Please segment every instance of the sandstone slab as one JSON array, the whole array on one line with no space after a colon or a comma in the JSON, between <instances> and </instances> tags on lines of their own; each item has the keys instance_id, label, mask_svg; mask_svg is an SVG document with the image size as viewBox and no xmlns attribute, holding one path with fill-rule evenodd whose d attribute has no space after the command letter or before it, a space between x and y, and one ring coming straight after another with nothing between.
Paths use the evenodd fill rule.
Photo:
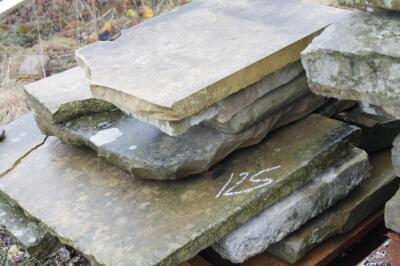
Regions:
<instances>
[{"instance_id":1,"label":"sandstone slab","mask_svg":"<svg viewBox=\"0 0 400 266\"><path fill-rule=\"evenodd\" d=\"M56 138L49 138L44 145L38 148L20 162L17 167L0 179L1 191L14 200L27 212L49 226L64 241L102 264L111 265L174 265L186 260L220 239L226 234L256 215L270 205L294 191L318 174L339 157L348 152L357 129L340 122L319 116L313 115L270 136L269 140L258 145L232 154L221 165L219 170L208 176L197 176L172 182L160 182L137 179L97 158L92 150L61 144Z\"/></svg>"},{"instance_id":2,"label":"sandstone slab","mask_svg":"<svg viewBox=\"0 0 400 266\"><path fill-rule=\"evenodd\" d=\"M120 38L112 42L99 42L80 49L76 53L78 62L92 82L91 89L95 97L113 103L122 110L132 115L136 114L162 120L181 120L197 113L236 92L260 80L264 77L299 59L300 53L323 28L342 17L345 11L329 7L308 4L295 0L280 1L270 0L218 1L207 0L192 2L173 11L140 24L123 32Z\"/></svg>"},{"instance_id":3,"label":"sandstone slab","mask_svg":"<svg viewBox=\"0 0 400 266\"><path fill-rule=\"evenodd\" d=\"M400 1L398 0L337 0L340 5L343 5L369 11L376 11L382 9L398 11L400 11Z\"/></svg>"},{"instance_id":4,"label":"sandstone slab","mask_svg":"<svg viewBox=\"0 0 400 266\"><path fill-rule=\"evenodd\" d=\"M385 223L386 227L398 233L400 233L400 189L394 196L393 198L392 198L386 203L385 208Z\"/></svg>"},{"instance_id":5,"label":"sandstone slab","mask_svg":"<svg viewBox=\"0 0 400 266\"><path fill-rule=\"evenodd\" d=\"M234 263L241 263L254 256L263 252L272 244L278 242L283 239L289 234L295 231L312 218L321 213L345 196L362 182L369 174L369 170L368 156L365 151L356 148L348 155L344 159L340 160L319 175L315 177L307 184L265 210L260 214L226 236L212 247L224 258Z\"/></svg>"},{"instance_id":6,"label":"sandstone slab","mask_svg":"<svg viewBox=\"0 0 400 266\"><path fill-rule=\"evenodd\" d=\"M356 125L362 129L362 132L359 147L368 152L375 152L392 147L394 139L400 134L400 120L399 120L383 111L380 107L368 105L369 104L361 104L359 107L338 114L334 117L345 122Z\"/></svg>"},{"instance_id":7,"label":"sandstone slab","mask_svg":"<svg viewBox=\"0 0 400 266\"><path fill-rule=\"evenodd\" d=\"M19 160L25 156L36 147L41 145L45 139L45 135L43 135L37 127L34 121L33 114L31 113L26 115L25 115L11 123L4 126L7 135L4 140L0 142L0 176L11 169L17 164L18 164Z\"/></svg>"},{"instance_id":8,"label":"sandstone slab","mask_svg":"<svg viewBox=\"0 0 400 266\"><path fill-rule=\"evenodd\" d=\"M54 123L61 123L84 115L115 109L113 105L107 102L93 98L90 91L89 82L85 76L83 71L78 66L69 70L29 84L25 86L25 92L30 103L37 114Z\"/></svg>"},{"instance_id":9,"label":"sandstone slab","mask_svg":"<svg viewBox=\"0 0 400 266\"><path fill-rule=\"evenodd\" d=\"M386 112L400 119L400 81L399 77L400 69L400 51L397 46L400 41L399 29L400 25L400 18L397 14L387 13L374 13L354 12L352 15L330 26L308 46L306 50L302 52L302 63L306 70L311 90L318 94L343 99L363 101L382 107Z\"/></svg>"},{"instance_id":10,"label":"sandstone slab","mask_svg":"<svg viewBox=\"0 0 400 266\"><path fill-rule=\"evenodd\" d=\"M216 130L203 125L193 127L186 133L175 138L162 133L159 129L138 120L120 111L108 112L91 115L72 120L62 125L56 125L49 123L44 119L38 117L38 124L46 134L60 137L64 142L77 145L86 145L97 151L98 155L105 158L115 165L131 173L136 177L150 179L174 179L181 178L208 170L212 166L226 157L234 150L250 146L258 143L272 130L304 117L311 113L320 101L319 96L310 94L309 96L283 110L279 111L248 129L238 134L232 134Z\"/></svg>"},{"instance_id":11,"label":"sandstone slab","mask_svg":"<svg viewBox=\"0 0 400 266\"><path fill-rule=\"evenodd\" d=\"M390 152L387 150L372 155L370 162L372 167L371 173L370 177L363 182L360 187L354 191L347 197L326 212L310 221L299 230L293 233L278 243L271 246L268 251L274 255L282 259L294 264L320 243L335 235L348 232L367 217L372 214L388 200L396 191L399 184L399 180L394 173L390 158Z\"/></svg>"}]
</instances>

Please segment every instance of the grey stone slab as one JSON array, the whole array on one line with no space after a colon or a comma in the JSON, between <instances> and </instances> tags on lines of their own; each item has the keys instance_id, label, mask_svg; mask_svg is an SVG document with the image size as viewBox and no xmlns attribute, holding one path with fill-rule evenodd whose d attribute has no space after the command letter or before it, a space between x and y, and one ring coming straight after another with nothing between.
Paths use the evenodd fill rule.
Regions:
<instances>
[{"instance_id":1,"label":"grey stone slab","mask_svg":"<svg viewBox=\"0 0 400 266\"><path fill-rule=\"evenodd\" d=\"M190 128L203 122L211 119L215 121L214 123L226 123L234 116L240 112L245 111L246 107L253 105L256 100L262 97L268 97L266 96L283 85L289 83L304 71L300 61L297 61L265 77L259 81L238 92L233 94L196 114L178 121L161 120L141 115L135 113L131 115L137 119L151 124L158 128L165 133L171 136L177 136L186 133ZM266 108L270 110L277 109L274 102L269 101Z\"/></svg>"},{"instance_id":2,"label":"grey stone slab","mask_svg":"<svg viewBox=\"0 0 400 266\"><path fill-rule=\"evenodd\" d=\"M362 104L356 108L348 111L339 113L334 117L340 120L360 127L362 130L361 138L358 147L369 152L375 152L392 147L394 139L400 134L400 120L399 120L385 112L379 107Z\"/></svg>"},{"instance_id":3,"label":"grey stone slab","mask_svg":"<svg viewBox=\"0 0 400 266\"><path fill-rule=\"evenodd\" d=\"M400 133L395 139L393 143L392 156L392 160L396 175L400 177Z\"/></svg>"},{"instance_id":4,"label":"grey stone slab","mask_svg":"<svg viewBox=\"0 0 400 266\"><path fill-rule=\"evenodd\" d=\"M307 184L276 203L265 210L260 214L226 236L213 247L222 257L229 260L234 263L241 263L252 257L265 251L271 244L276 243L283 239L288 235L298 229L309 220L329 208L336 202L344 197L364 180L369 176L369 167L368 156L366 152L356 148L344 158L338 161L319 175L315 177Z\"/></svg>"},{"instance_id":5,"label":"grey stone slab","mask_svg":"<svg viewBox=\"0 0 400 266\"><path fill-rule=\"evenodd\" d=\"M388 113L398 118L400 117L400 88L399 84L400 62L400 51L397 46L400 41L399 29L400 25L400 18L397 14L387 13L374 13L354 12L353 14L329 27L308 46L306 50L302 52L302 63L306 70L311 90L318 94L336 98L363 101L380 106Z\"/></svg>"},{"instance_id":6,"label":"grey stone slab","mask_svg":"<svg viewBox=\"0 0 400 266\"><path fill-rule=\"evenodd\" d=\"M400 11L400 1L398 0L337 0L337 2L341 5L357 8L364 10L371 11L378 11L382 9L398 11Z\"/></svg>"},{"instance_id":7,"label":"grey stone slab","mask_svg":"<svg viewBox=\"0 0 400 266\"><path fill-rule=\"evenodd\" d=\"M104 101L93 98L89 86L89 81L85 76L83 71L78 66L69 70L29 84L25 85L25 92L29 101L35 112L53 123L61 123L88 114L110 110L116 108L112 104Z\"/></svg>"},{"instance_id":8,"label":"grey stone slab","mask_svg":"<svg viewBox=\"0 0 400 266\"><path fill-rule=\"evenodd\" d=\"M286 84L276 89L260 98L253 103L237 113L235 115L225 122L221 122L216 118L209 120L211 121L204 122L209 126L218 130L233 133L237 133L246 129L276 112L282 109L284 109L293 104L300 99L304 98L306 95L310 95L310 91L307 84L307 80L305 74L300 74L298 77ZM314 103L309 105L314 107L314 111L327 101L322 97L313 97Z\"/></svg>"},{"instance_id":9,"label":"grey stone slab","mask_svg":"<svg viewBox=\"0 0 400 266\"><path fill-rule=\"evenodd\" d=\"M193 115L234 93L258 81L264 77L299 59L300 53L322 29L336 20L341 18L345 11L329 7L307 4L297 0L278 1L272 0L248 0L238 1L218 0L194 1L175 10L124 31L119 39L112 42L99 42L80 49L76 53L78 62L85 70L92 83L91 89L95 97L111 102L126 113L152 117L161 120L180 120Z\"/></svg>"},{"instance_id":10,"label":"grey stone slab","mask_svg":"<svg viewBox=\"0 0 400 266\"><path fill-rule=\"evenodd\" d=\"M350 143L357 134L357 129L341 122L315 115L286 127L271 135L269 140L253 147L236 152L223 161L219 170L214 172L213 176L197 176L172 182L143 180L134 178L97 157L91 150L62 144L55 138L49 138L46 143L24 158L16 168L0 179L1 191L18 203L27 213L43 222L56 233L62 241L74 247L102 264L111 265L175 265L193 256L262 211L268 206L296 190L352 148Z\"/></svg>"},{"instance_id":11,"label":"grey stone slab","mask_svg":"<svg viewBox=\"0 0 400 266\"><path fill-rule=\"evenodd\" d=\"M396 191L400 181L394 173L390 158L390 151L386 150L372 155L370 161L372 168L370 177L363 182L360 187L350 193L350 195L341 201L332 208L312 220L295 232L291 234L280 242L269 247L268 252L284 260L294 264L306 255L310 251L324 241L336 235L348 232L383 205Z\"/></svg>"},{"instance_id":12,"label":"grey stone slab","mask_svg":"<svg viewBox=\"0 0 400 266\"><path fill-rule=\"evenodd\" d=\"M386 227L398 233L400 233L400 189L394 196L393 198L392 198L386 203L385 208L385 223Z\"/></svg>"},{"instance_id":13,"label":"grey stone slab","mask_svg":"<svg viewBox=\"0 0 400 266\"><path fill-rule=\"evenodd\" d=\"M4 129L6 133L6 136L4 140L0 142L0 176L6 172L14 167L19 161L22 158L27 154L33 149L43 143L45 139L45 135L43 135L37 127L34 121L33 115L34 114L30 113L4 126Z\"/></svg>"},{"instance_id":14,"label":"grey stone slab","mask_svg":"<svg viewBox=\"0 0 400 266\"><path fill-rule=\"evenodd\" d=\"M311 113L315 108L315 104L320 101L319 97L312 94L283 110L279 111L248 129L238 134L232 134L223 132L201 125L192 128L186 133L177 137L172 137L162 133L159 129L118 111L95 114L72 120L62 125L54 125L39 117L38 124L46 134L60 137L64 142L79 145L87 145L97 152L99 156L105 158L115 165L131 173L136 177L150 179L174 179L181 178L208 170L212 166L229 155L232 151L259 143L270 131L304 117Z\"/></svg>"}]
</instances>

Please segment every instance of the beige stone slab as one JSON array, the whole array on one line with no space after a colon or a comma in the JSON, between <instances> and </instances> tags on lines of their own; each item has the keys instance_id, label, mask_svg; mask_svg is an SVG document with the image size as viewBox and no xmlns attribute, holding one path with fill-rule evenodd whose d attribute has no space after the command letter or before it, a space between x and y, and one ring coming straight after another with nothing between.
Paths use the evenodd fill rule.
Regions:
<instances>
[{"instance_id":1,"label":"beige stone slab","mask_svg":"<svg viewBox=\"0 0 400 266\"><path fill-rule=\"evenodd\" d=\"M223 0L205 0L193 2L166 14L140 24L124 32L120 38L112 42L99 42L80 49L76 53L78 62L86 71L87 75L92 82L91 88L94 96L111 102L127 113L145 115L162 120L180 120L193 115L217 102L291 63L299 60L301 52L319 31L343 15L346 11L324 6L307 4L297 0L278 1L274 0L243 0L239 1Z\"/></svg>"}]
</instances>

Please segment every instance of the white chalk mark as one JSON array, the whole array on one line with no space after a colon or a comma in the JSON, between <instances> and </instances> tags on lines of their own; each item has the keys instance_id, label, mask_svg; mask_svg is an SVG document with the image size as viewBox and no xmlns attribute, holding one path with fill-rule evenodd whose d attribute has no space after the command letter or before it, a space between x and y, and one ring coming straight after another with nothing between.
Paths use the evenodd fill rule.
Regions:
<instances>
[{"instance_id":1,"label":"white chalk mark","mask_svg":"<svg viewBox=\"0 0 400 266\"><path fill-rule=\"evenodd\" d=\"M282 167L280 166L275 166L277 167L273 167L265 169L264 169L253 175L249 177L250 173L248 172L243 172L238 175L242 178L236 183L236 184L231 187L227 189L227 188L230 184L235 174L233 172L227 182L224 185L215 197L218 198L221 196L231 196L249 193L266 186L272 183L273 179L267 177L265 178L258 178L260 175L265 174L278 169ZM258 184L256 186L248 188L243 190L235 191L243 182L247 181L254 184Z\"/></svg>"},{"instance_id":2,"label":"white chalk mark","mask_svg":"<svg viewBox=\"0 0 400 266\"><path fill-rule=\"evenodd\" d=\"M99 147L105 144L110 143L114 141L119 138L122 134L119 130L118 128L110 128L99 131L95 136L90 137L90 141L98 147Z\"/></svg>"}]
</instances>

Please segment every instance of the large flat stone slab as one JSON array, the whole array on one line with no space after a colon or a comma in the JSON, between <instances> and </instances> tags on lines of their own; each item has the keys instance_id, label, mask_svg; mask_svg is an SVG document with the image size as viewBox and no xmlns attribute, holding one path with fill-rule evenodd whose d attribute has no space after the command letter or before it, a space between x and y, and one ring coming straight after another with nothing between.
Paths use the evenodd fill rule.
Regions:
<instances>
[{"instance_id":1,"label":"large flat stone slab","mask_svg":"<svg viewBox=\"0 0 400 266\"><path fill-rule=\"evenodd\" d=\"M14 167L19 161L22 158L26 155L36 147L40 145L44 142L46 136L42 134L36 125L34 121L33 115L34 114L30 113L8 124L3 127L5 131L5 136L4 140L0 141L0 176L6 172Z\"/></svg>"},{"instance_id":2,"label":"large flat stone slab","mask_svg":"<svg viewBox=\"0 0 400 266\"><path fill-rule=\"evenodd\" d=\"M387 112L400 119L400 81L399 77L400 69L400 51L397 46L400 41L399 29L400 25L400 18L397 14L387 13L373 13L355 12L355 13L329 27L308 46L306 50L302 52L302 61L307 73L311 90L317 94L344 99L363 101L380 106Z\"/></svg>"},{"instance_id":3,"label":"large flat stone slab","mask_svg":"<svg viewBox=\"0 0 400 266\"><path fill-rule=\"evenodd\" d=\"M338 0L337 2L342 5L343 5L369 11L374 11L382 9L398 11L400 11L400 1L398 0Z\"/></svg>"},{"instance_id":4,"label":"large flat stone slab","mask_svg":"<svg viewBox=\"0 0 400 266\"><path fill-rule=\"evenodd\" d=\"M104 101L93 98L89 86L89 81L85 76L83 71L78 66L69 70L29 84L25 85L25 92L31 105L39 115L54 123L61 123L87 114L107 111L116 108L112 104Z\"/></svg>"},{"instance_id":5,"label":"large flat stone slab","mask_svg":"<svg viewBox=\"0 0 400 266\"><path fill-rule=\"evenodd\" d=\"M271 246L268 251L274 255L294 264L307 254L311 250L324 241L335 235L348 232L367 217L372 214L386 202L396 191L399 184L399 180L394 173L390 158L390 151L386 150L379 153L375 153L370 159L372 168L370 177L362 183L360 187L354 191L347 197L326 212L312 220L305 225L299 230L293 233L278 243Z\"/></svg>"},{"instance_id":6,"label":"large flat stone slab","mask_svg":"<svg viewBox=\"0 0 400 266\"><path fill-rule=\"evenodd\" d=\"M207 107L252 84L300 58L300 53L322 29L336 20L341 18L345 11L329 7L307 4L297 0L278 1L272 0L250 0L236 1L224 0L218 1L207 0L192 2L166 14L140 24L123 32L120 38L112 42L99 42L80 49L76 53L78 62L85 70L92 83L91 89L95 97L114 103L119 108L127 113L151 117L162 120L181 120L202 111Z\"/></svg>"},{"instance_id":7,"label":"large flat stone slab","mask_svg":"<svg viewBox=\"0 0 400 266\"><path fill-rule=\"evenodd\" d=\"M143 180L137 179L99 159L92 150L61 144L54 138L49 138L45 144L34 151L27 157L12 171L0 179L1 191L14 200L27 212L49 226L62 240L103 264L110 265L174 265L188 259L215 242L275 202L299 188L349 150L351 141L358 130L341 122L315 115L306 119L280 130L270 136L269 140L251 148L245 149L234 153L222 163L220 168L211 175L194 177L172 182Z\"/></svg>"},{"instance_id":8,"label":"large flat stone slab","mask_svg":"<svg viewBox=\"0 0 400 266\"><path fill-rule=\"evenodd\" d=\"M400 189L395 195L395 196L388 201L385 206L385 224L387 228L392 230L398 233L400 233Z\"/></svg>"},{"instance_id":9,"label":"large flat stone slab","mask_svg":"<svg viewBox=\"0 0 400 266\"><path fill-rule=\"evenodd\" d=\"M343 158L319 175L315 177L307 184L276 203L265 210L260 214L226 236L212 247L224 258L234 263L241 263L254 256L263 252L272 244L278 242L283 239L289 234L297 230L305 223L312 218L321 213L345 196L369 176L369 167L368 156L366 152L356 148Z\"/></svg>"},{"instance_id":10,"label":"large flat stone slab","mask_svg":"<svg viewBox=\"0 0 400 266\"><path fill-rule=\"evenodd\" d=\"M392 147L394 139L400 134L400 120L399 120L385 112L379 107L361 103L361 105L354 109L339 113L334 117L340 120L360 127L362 130L361 138L358 147L370 153L386 149Z\"/></svg>"},{"instance_id":11,"label":"large flat stone slab","mask_svg":"<svg viewBox=\"0 0 400 266\"><path fill-rule=\"evenodd\" d=\"M150 179L176 179L203 172L229 155L232 151L259 143L270 131L306 116L312 112L321 101L320 96L309 94L308 96L284 109L280 110L244 131L237 134L223 132L201 125L192 128L186 133L175 138L162 133L159 129L118 111L95 114L72 120L62 125L54 125L39 117L38 122L43 131L50 135L58 136L66 143L89 146L100 155L115 165L131 173L136 177Z\"/></svg>"}]
</instances>

